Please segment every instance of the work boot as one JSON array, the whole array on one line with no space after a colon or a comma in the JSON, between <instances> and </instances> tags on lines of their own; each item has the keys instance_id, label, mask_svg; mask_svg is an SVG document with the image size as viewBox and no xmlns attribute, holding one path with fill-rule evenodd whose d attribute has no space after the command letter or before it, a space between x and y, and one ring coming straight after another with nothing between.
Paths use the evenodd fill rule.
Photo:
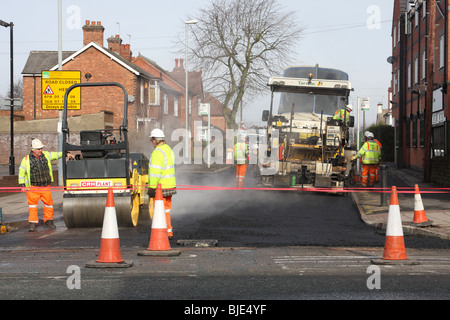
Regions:
<instances>
[{"instance_id":1,"label":"work boot","mask_svg":"<svg viewBox=\"0 0 450 320\"><path fill-rule=\"evenodd\" d=\"M53 220L48 220L44 222L44 226L45 226L51 229L55 229L57 227L53 224Z\"/></svg>"},{"instance_id":2,"label":"work boot","mask_svg":"<svg viewBox=\"0 0 450 320\"><path fill-rule=\"evenodd\" d=\"M29 228L29 232L35 232L37 229L37 223L30 223Z\"/></svg>"}]
</instances>

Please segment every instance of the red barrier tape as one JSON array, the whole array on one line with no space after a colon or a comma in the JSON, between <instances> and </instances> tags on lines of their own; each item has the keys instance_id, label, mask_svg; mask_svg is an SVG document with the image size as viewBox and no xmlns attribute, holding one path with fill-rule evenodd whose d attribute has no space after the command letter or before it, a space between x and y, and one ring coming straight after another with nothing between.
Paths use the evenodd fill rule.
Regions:
<instances>
[{"instance_id":1,"label":"red barrier tape","mask_svg":"<svg viewBox=\"0 0 450 320\"><path fill-rule=\"evenodd\" d=\"M270 191L289 191L316 192L335 193L358 192L390 193L392 188L312 188L300 188L296 187L280 188L263 187L247 188L212 186L190 185L178 185L176 189L179 191L191 191L195 190L208 191L233 190L247 190ZM450 188L420 188L420 194L431 193L450 193ZM21 187L5 187L0 188L0 192L11 192L9 193L24 192ZM414 187L397 187L397 193L405 193L403 194L415 193ZM135 185L137 186L119 187L110 187L114 190L122 190L145 187L149 185ZM70 187L70 191L84 190L88 190L92 191L101 190L105 191L105 188L82 188ZM58 186L51 186L50 191L63 191L66 187Z\"/></svg>"}]
</instances>

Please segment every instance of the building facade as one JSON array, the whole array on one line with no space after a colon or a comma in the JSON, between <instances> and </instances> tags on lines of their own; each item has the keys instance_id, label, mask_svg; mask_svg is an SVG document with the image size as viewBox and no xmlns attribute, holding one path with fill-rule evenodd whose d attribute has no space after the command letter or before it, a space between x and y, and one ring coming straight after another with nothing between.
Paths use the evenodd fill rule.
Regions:
<instances>
[{"instance_id":1,"label":"building facade","mask_svg":"<svg viewBox=\"0 0 450 320\"><path fill-rule=\"evenodd\" d=\"M395 160L399 168L409 168L424 170L425 174L430 164L430 158L447 155L449 151L449 138L448 119L450 115L449 104L447 92L448 72L448 1L422 0L394 0L392 34L392 55L388 60L392 65L392 79L390 91L391 97L393 123L395 127L396 146Z\"/></svg>"}]
</instances>

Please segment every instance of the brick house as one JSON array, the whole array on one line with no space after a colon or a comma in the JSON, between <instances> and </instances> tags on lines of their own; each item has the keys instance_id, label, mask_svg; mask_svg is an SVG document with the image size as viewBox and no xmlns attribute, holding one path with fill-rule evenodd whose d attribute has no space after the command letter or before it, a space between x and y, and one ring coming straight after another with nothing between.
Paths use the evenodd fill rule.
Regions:
<instances>
[{"instance_id":1,"label":"brick house","mask_svg":"<svg viewBox=\"0 0 450 320\"><path fill-rule=\"evenodd\" d=\"M450 138L449 123L450 110L447 92L448 74L448 10L444 1L436 1L436 5L431 9L431 1L421 0L395 0L393 9L392 40L392 56L388 60L392 65L392 83L390 89L392 93L392 115L394 121L396 136L396 161L398 168L407 167L426 171L426 148L431 148L431 158L448 155ZM434 28L434 64L432 70L428 70L428 62L430 53L428 41L430 33L430 28ZM426 134L426 108L432 108L431 133ZM428 92L427 77L433 82L433 92ZM427 105L427 99L432 94L432 105ZM432 10L436 20L431 21L430 14Z\"/></svg>"},{"instance_id":2,"label":"brick house","mask_svg":"<svg viewBox=\"0 0 450 320\"><path fill-rule=\"evenodd\" d=\"M175 59L175 66L172 72L165 71L155 62L144 56L139 54L132 62L139 66L153 76L161 79L160 89L167 91L162 94L161 101L168 101L168 107L163 107L163 113L159 117L165 116L170 117L170 121L163 121L162 123L169 128L169 132L177 128L185 128L186 118L185 79L185 70L183 64L183 59ZM202 82L202 72L193 71L189 73L189 92L188 113L189 127L191 132L197 132L199 128L194 128L195 122L199 121L203 123L203 127L207 125L207 116L199 116L198 109L199 103L209 103L211 110L211 126L219 129L225 133L227 126L226 121L222 113L222 103L208 93L203 91ZM167 89L168 85L171 88Z\"/></svg>"},{"instance_id":3,"label":"brick house","mask_svg":"<svg viewBox=\"0 0 450 320\"><path fill-rule=\"evenodd\" d=\"M149 59L140 55L134 58L129 44L122 44L122 40L118 35L107 38L107 47L103 47L104 37L104 28L99 21L95 22L87 20L83 28L83 46L79 51L63 52L62 70L81 70L81 82L86 82L84 75L89 72L92 76L89 82L117 82L122 84L126 89L129 96L128 113L128 125L130 132L143 130L147 132L156 127L163 128L169 132L173 129L185 127L185 96L184 81L178 81L179 75L184 74L184 68L175 67L173 72L167 72ZM59 110L42 110L41 72L48 70L58 70L57 51L31 51L22 73L23 77L23 110L15 112L15 119L32 120L54 118L58 118ZM113 126L117 127L122 123L123 105L123 93L119 88L83 88L81 96L81 110L70 110L68 115L73 116L103 112L108 114L109 123L105 123L105 128ZM190 123L201 119L198 115L198 105L202 100L203 94L201 72L189 72L190 102ZM0 111L0 116L6 116L10 114L6 111Z\"/></svg>"}]
</instances>

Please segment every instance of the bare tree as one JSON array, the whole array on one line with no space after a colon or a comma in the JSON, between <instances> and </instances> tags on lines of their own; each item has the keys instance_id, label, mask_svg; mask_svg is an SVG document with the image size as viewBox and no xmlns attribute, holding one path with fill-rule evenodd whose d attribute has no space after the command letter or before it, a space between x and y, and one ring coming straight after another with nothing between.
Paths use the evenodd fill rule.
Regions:
<instances>
[{"instance_id":1,"label":"bare tree","mask_svg":"<svg viewBox=\"0 0 450 320\"><path fill-rule=\"evenodd\" d=\"M16 98L23 98L23 83L22 79L18 79L13 85L13 97ZM7 91L4 96L0 94L0 98L6 97L10 98L10 86L9 86Z\"/></svg>"},{"instance_id":2,"label":"bare tree","mask_svg":"<svg viewBox=\"0 0 450 320\"><path fill-rule=\"evenodd\" d=\"M236 115L245 97L249 100L257 94L267 89L267 80L271 75L279 73L290 61L293 47L299 40L302 29L298 26L294 12L283 12L282 6L275 0L213 0L208 7L202 8L195 17L198 21L197 25L191 29L193 39L189 41L189 61L193 63L197 69L203 69L203 80L206 90L218 98L224 105L223 114L230 128L237 128Z\"/></svg>"}]
</instances>

